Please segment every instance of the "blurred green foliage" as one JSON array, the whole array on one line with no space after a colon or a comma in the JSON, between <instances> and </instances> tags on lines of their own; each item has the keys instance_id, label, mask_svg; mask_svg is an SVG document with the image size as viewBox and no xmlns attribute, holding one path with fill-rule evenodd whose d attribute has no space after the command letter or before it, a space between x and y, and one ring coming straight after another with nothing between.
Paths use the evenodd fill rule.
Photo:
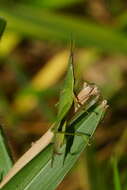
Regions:
<instances>
[{"instance_id":1,"label":"blurred green foliage","mask_svg":"<svg viewBox=\"0 0 127 190\"><path fill-rule=\"evenodd\" d=\"M75 41L74 59L78 74L81 81L85 80L97 84L101 89L104 97L108 99L110 107L104 121L99 129L97 130L95 138L91 145L87 154L87 160L83 162L84 170L79 175L78 170L78 165L63 182L58 189L89 189L93 190L101 188L102 190L111 189L120 189L119 184L121 184L121 189L127 190L127 152L126 128L127 120L127 64L127 8L126 1L122 0L93 0L95 1L87 0L64 0L60 1L56 0L39 0L33 1L29 0L9 1L1 0L0 5L0 16L7 20L7 27L1 40L0 53L0 107L1 123L5 123L5 129L13 149L13 154L16 159L20 157L23 152L29 147L29 144L43 134L55 119L57 106L53 106L57 102L62 80L65 73L66 67L62 61L66 56L60 53L68 48L71 34ZM41 87L39 90L37 81L33 86L33 81L37 76L41 77L37 74L41 71L47 72L47 76L55 78L54 85L47 84L48 88ZM52 75L57 69L57 56L61 63L61 71L57 72L58 77ZM115 161L113 166L110 161L114 153L119 167L118 171ZM21 113L20 106L27 103L28 112L25 108ZM78 181L77 177L79 180L78 184L72 184L71 181ZM87 181L86 174L89 174ZM43 82L47 83L47 79ZM48 66L51 64L53 67Z\"/></svg>"},{"instance_id":2,"label":"blurred green foliage","mask_svg":"<svg viewBox=\"0 0 127 190\"><path fill-rule=\"evenodd\" d=\"M0 18L0 38L4 30L6 23L5 19L4 21L3 18Z\"/></svg>"}]
</instances>

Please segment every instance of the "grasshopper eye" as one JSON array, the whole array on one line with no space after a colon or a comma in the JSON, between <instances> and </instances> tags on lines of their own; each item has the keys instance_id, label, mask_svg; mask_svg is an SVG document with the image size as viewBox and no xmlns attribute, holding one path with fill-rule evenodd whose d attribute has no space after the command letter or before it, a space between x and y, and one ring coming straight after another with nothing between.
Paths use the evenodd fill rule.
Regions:
<instances>
[{"instance_id":1,"label":"grasshopper eye","mask_svg":"<svg viewBox=\"0 0 127 190\"><path fill-rule=\"evenodd\" d=\"M83 83L83 88L84 88L88 87L88 83L86 82Z\"/></svg>"},{"instance_id":2,"label":"grasshopper eye","mask_svg":"<svg viewBox=\"0 0 127 190\"><path fill-rule=\"evenodd\" d=\"M109 107L107 103L107 100L103 100L101 104L102 107L106 109L107 108Z\"/></svg>"}]
</instances>

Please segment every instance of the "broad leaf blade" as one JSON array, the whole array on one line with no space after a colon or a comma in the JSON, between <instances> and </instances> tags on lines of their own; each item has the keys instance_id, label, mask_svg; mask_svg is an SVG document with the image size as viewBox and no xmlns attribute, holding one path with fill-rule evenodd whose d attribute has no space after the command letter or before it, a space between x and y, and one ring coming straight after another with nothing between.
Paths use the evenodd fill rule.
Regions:
<instances>
[{"instance_id":1,"label":"broad leaf blade","mask_svg":"<svg viewBox=\"0 0 127 190\"><path fill-rule=\"evenodd\" d=\"M6 24L5 20L4 19L0 17L0 37L1 37L5 28Z\"/></svg>"},{"instance_id":2,"label":"broad leaf blade","mask_svg":"<svg viewBox=\"0 0 127 190\"><path fill-rule=\"evenodd\" d=\"M62 180L67 173L72 167L78 158L80 154L84 149L87 145L88 141L84 143L84 141L80 136L79 138L78 136L74 138L73 146L72 144L71 152L76 152L77 150L77 153L72 155L69 152L65 161L64 166L63 164L64 154L55 157L55 161L53 165L53 168L51 168L51 163L52 145L50 145L42 152L37 156L19 172L1 189L4 190L8 190L12 189L19 190L36 190L34 189L43 190L41 189L50 190L54 190ZM71 124L71 126L75 127L76 131L81 132L88 133L91 135L93 134L105 111L104 106L103 108L102 105L95 108L92 108L90 113L87 115L86 113L79 119L74 123ZM65 151L65 146L63 146L61 150L61 151Z\"/></svg>"},{"instance_id":3,"label":"broad leaf blade","mask_svg":"<svg viewBox=\"0 0 127 190\"><path fill-rule=\"evenodd\" d=\"M10 155L6 139L5 140L5 135L4 135L2 127L0 127L0 170L1 178L3 178L8 172L11 168L13 163Z\"/></svg>"}]
</instances>

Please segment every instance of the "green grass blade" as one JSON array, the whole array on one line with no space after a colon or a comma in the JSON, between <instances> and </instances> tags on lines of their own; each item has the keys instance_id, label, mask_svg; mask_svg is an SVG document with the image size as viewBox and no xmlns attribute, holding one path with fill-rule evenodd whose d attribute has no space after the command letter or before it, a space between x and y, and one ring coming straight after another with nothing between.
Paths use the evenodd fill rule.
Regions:
<instances>
[{"instance_id":1,"label":"green grass blade","mask_svg":"<svg viewBox=\"0 0 127 190\"><path fill-rule=\"evenodd\" d=\"M13 162L12 164L12 161L9 151L7 143L3 132L2 127L0 127L0 173L1 179L6 175L12 166Z\"/></svg>"},{"instance_id":2,"label":"green grass blade","mask_svg":"<svg viewBox=\"0 0 127 190\"><path fill-rule=\"evenodd\" d=\"M8 190L12 189L19 190L36 190L34 189L43 190L41 189L50 190L54 190L62 180L64 177L72 167L78 158L80 154L84 149L88 143L88 141L84 142L83 138L79 136L75 136L73 144L71 148L71 152L76 153L72 155L72 154L68 153L68 154L65 161L63 166L63 164L64 154L63 154L56 156L54 161L53 168L51 168L52 145L50 145L43 151L30 162L20 171L1 189L3 190ZM97 126L102 118L102 116L105 111L104 106L103 108L102 105L95 108L92 108L89 114L84 113L81 118L78 118L75 122L71 124L75 129L75 131L81 132L88 133L92 135L94 132ZM61 150L62 153L65 149L65 145L64 145Z\"/></svg>"},{"instance_id":3,"label":"green grass blade","mask_svg":"<svg viewBox=\"0 0 127 190\"><path fill-rule=\"evenodd\" d=\"M114 188L114 190L122 190L121 186L119 173L118 168L118 163L116 157L113 157L112 160L113 174Z\"/></svg>"},{"instance_id":4,"label":"green grass blade","mask_svg":"<svg viewBox=\"0 0 127 190\"><path fill-rule=\"evenodd\" d=\"M2 18L0 16L0 38L2 35L6 25L6 21Z\"/></svg>"},{"instance_id":5,"label":"green grass blade","mask_svg":"<svg viewBox=\"0 0 127 190\"><path fill-rule=\"evenodd\" d=\"M87 161L88 173L90 186L90 190L96 190L100 189L101 186L101 190L105 190L110 189L109 186L110 185L106 182L108 181L107 178L107 169L106 164L107 164L106 162L100 163L96 158L96 146L95 148L94 146L89 149L88 150L86 155L83 155L86 157L87 155ZM106 168L105 169L105 170L102 169Z\"/></svg>"},{"instance_id":6,"label":"green grass blade","mask_svg":"<svg viewBox=\"0 0 127 190\"><path fill-rule=\"evenodd\" d=\"M18 7L9 9L5 8L0 8L0 14L2 15L7 19L8 23L8 29L12 30L30 38L30 37L42 40L46 40L54 42L61 42L65 44L69 41L70 36L72 33L75 39L75 43L77 47L94 47L98 48L107 52L118 52L127 53L127 38L121 33L110 28L104 26L100 26L94 23L89 22L84 19L82 20L75 17L68 16L64 16L60 14L51 12L45 11L42 9L31 8L20 6Z\"/></svg>"}]
</instances>

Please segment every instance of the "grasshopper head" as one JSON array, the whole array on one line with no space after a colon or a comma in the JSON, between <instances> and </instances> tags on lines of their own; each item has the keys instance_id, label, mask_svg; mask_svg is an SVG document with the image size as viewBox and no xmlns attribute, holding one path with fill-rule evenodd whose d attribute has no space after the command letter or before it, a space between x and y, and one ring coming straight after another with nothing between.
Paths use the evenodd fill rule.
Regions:
<instances>
[{"instance_id":1,"label":"grasshopper head","mask_svg":"<svg viewBox=\"0 0 127 190\"><path fill-rule=\"evenodd\" d=\"M77 97L79 102L79 103L83 105L89 98L94 97L94 96L99 98L100 94L100 92L98 88L95 84L89 84L85 82L83 85L83 87L81 91L79 93Z\"/></svg>"}]
</instances>

